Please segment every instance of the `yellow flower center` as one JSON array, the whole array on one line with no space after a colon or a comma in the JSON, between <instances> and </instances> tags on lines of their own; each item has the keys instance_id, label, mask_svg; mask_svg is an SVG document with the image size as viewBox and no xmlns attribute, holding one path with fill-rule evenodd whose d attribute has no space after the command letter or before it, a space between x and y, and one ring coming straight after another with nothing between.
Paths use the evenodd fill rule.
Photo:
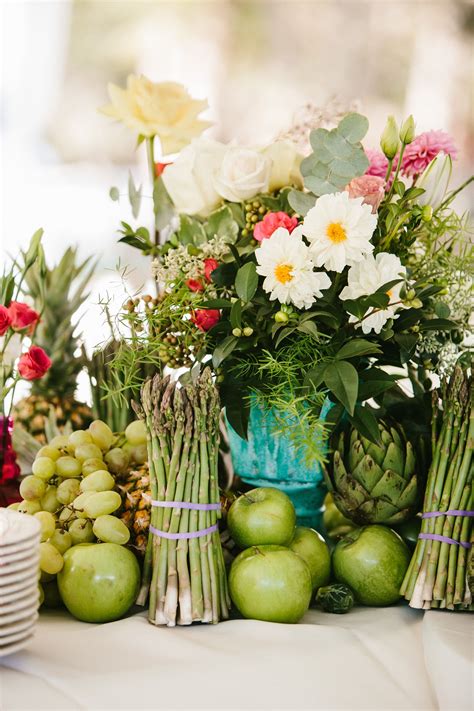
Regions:
<instances>
[{"instance_id":1,"label":"yellow flower center","mask_svg":"<svg viewBox=\"0 0 474 711\"><path fill-rule=\"evenodd\" d=\"M293 279L292 271L294 266L287 264L280 264L276 266L274 271L275 277L280 283L285 284Z\"/></svg>"},{"instance_id":2,"label":"yellow flower center","mask_svg":"<svg viewBox=\"0 0 474 711\"><path fill-rule=\"evenodd\" d=\"M339 243L347 240L347 235L345 230L340 223L330 223L326 229L326 233L330 240L334 243Z\"/></svg>"}]
</instances>

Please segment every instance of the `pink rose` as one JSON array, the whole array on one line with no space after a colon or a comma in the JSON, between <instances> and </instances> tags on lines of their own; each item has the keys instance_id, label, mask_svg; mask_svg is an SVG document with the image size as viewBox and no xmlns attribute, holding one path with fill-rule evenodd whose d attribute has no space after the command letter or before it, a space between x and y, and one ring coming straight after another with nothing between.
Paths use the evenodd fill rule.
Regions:
<instances>
[{"instance_id":1,"label":"pink rose","mask_svg":"<svg viewBox=\"0 0 474 711\"><path fill-rule=\"evenodd\" d=\"M28 329L28 334L32 334L36 325L40 319L39 314L25 303L12 301L8 309L11 320L11 326L16 331L20 331Z\"/></svg>"},{"instance_id":2,"label":"pink rose","mask_svg":"<svg viewBox=\"0 0 474 711\"><path fill-rule=\"evenodd\" d=\"M32 345L28 352L21 355L18 364L18 371L22 378L29 381L39 379L48 371L52 364L51 360L42 348Z\"/></svg>"},{"instance_id":3,"label":"pink rose","mask_svg":"<svg viewBox=\"0 0 474 711\"><path fill-rule=\"evenodd\" d=\"M220 311L213 309L198 309L193 313L192 318L192 322L202 331L206 332L216 325L220 319Z\"/></svg>"},{"instance_id":4,"label":"pink rose","mask_svg":"<svg viewBox=\"0 0 474 711\"><path fill-rule=\"evenodd\" d=\"M413 140L413 142L407 145L403 156L401 172L406 176L413 177L420 175L436 156L441 152L456 158L457 152L452 139L449 134L441 130L432 130L427 132L422 133Z\"/></svg>"},{"instance_id":5,"label":"pink rose","mask_svg":"<svg viewBox=\"0 0 474 711\"><path fill-rule=\"evenodd\" d=\"M277 228L283 227L291 233L298 223L297 217L291 217L284 212L271 212L264 216L263 221L256 223L254 230L254 238L260 242L265 239L270 238Z\"/></svg>"},{"instance_id":6,"label":"pink rose","mask_svg":"<svg viewBox=\"0 0 474 711\"><path fill-rule=\"evenodd\" d=\"M205 258L204 261L204 275L207 282L211 282L211 277L212 273L219 265L216 259L210 258Z\"/></svg>"},{"instance_id":7,"label":"pink rose","mask_svg":"<svg viewBox=\"0 0 474 711\"><path fill-rule=\"evenodd\" d=\"M385 194L385 181L383 178L371 175L365 175L354 179L344 188L349 194L349 198L355 198L362 197L365 204L371 205L373 213L376 213L381 202Z\"/></svg>"},{"instance_id":8,"label":"pink rose","mask_svg":"<svg viewBox=\"0 0 474 711\"><path fill-rule=\"evenodd\" d=\"M12 322L12 320L8 310L4 305L0 305L0 336L2 336L6 333Z\"/></svg>"}]
</instances>

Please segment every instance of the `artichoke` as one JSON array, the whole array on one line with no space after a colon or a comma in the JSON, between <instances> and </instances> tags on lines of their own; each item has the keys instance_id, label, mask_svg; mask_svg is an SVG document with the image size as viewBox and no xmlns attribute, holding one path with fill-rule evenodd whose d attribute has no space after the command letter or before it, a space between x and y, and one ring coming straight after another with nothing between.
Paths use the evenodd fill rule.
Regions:
<instances>
[{"instance_id":1,"label":"artichoke","mask_svg":"<svg viewBox=\"0 0 474 711\"><path fill-rule=\"evenodd\" d=\"M399 523L412 515L418 501L418 486L414 448L406 438L402 428L396 425L388 425L379 420L380 446L362 436L353 428L341 432L335 447L333 458L332 474L326 474L327 483L335 504L345 516L360 525L375 524L384 524L391 525Z\"/></svg>"}]
</instances>

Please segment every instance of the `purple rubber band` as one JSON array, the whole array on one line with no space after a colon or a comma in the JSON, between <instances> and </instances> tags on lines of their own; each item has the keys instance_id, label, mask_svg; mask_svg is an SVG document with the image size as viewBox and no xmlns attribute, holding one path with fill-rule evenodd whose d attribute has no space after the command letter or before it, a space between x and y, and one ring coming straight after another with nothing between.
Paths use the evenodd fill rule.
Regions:
<instances>
[{"instance_id":1,"label":"purple rubber band","mask_svg":"<svg viewBox=\"0 0 474 711\"><path fill-rule=\"evenodd\" d=\"M150 504L154 507L173 508L196 510L210 511L213 510L221 510L221 504L219 503L204 504L188 502L182 502L162 501L152 500Z\"/></svg>"},{"instance_id":2,"label":"purple rubber band","mask_svg":"<svg viewBox=\"0 0 474 711\"><path fill-rule=\"evenodd\" d=\"M468 542L457 541L451 538L437 534L420 533L418 538L438 541L444 543L459 545L466 549L470 549L472 544Z\"/></svg>"},{"instance_id":3,"label":"purple rubber band","mask_svg":"<svg viewBox=\"0 0 474 711\"><path fill-rule=\"evenodd\" d=\"M442 516L455 516L474 517L474 511L458 510L449 510L445 512L428 512L423 514L421 518L426 519Z\"/></svg>"},{"instance_id":4,"label":"purple rubber band","mask_svg":"<svg viewBox=\"0 0 474 711\"><path fill-rule=\"evenodd\" d=\"M218 530L218 525L216 524L204 529L195 532L185 533L170 533L159 530L152 526L150 526L150 531L155 535L164 538L172 540L185 539L191 539L201 537L208 534L212 533Z\"/></svg>"}]
</instances>

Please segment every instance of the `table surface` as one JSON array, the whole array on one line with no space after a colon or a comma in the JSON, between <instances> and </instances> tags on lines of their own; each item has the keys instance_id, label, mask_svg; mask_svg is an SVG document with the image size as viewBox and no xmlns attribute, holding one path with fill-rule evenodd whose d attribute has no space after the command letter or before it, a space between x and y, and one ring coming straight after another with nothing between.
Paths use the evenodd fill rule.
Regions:
<instances>
[{"instance_id":1,"label":"table surface","mask_svg":"<svg viewBox=\"0 0 474 711\"><path fill-rule=\"evenodd\" d=\"M390 609L357 608L347 615L333 615L311 610L299 625L284 625L245 620L234 620L214 626L197 625L171 629L151 626L143 612L114 623L95 625L78 622L60 610L41 614L35 636L26 650L0 660L0 708L4 711L16 709L248 709L337 709L391 711L397 709L462 711L473 708L473 616L468 614L431 611L423 613L401 605Z\"/></svg>"}]
</instances>

